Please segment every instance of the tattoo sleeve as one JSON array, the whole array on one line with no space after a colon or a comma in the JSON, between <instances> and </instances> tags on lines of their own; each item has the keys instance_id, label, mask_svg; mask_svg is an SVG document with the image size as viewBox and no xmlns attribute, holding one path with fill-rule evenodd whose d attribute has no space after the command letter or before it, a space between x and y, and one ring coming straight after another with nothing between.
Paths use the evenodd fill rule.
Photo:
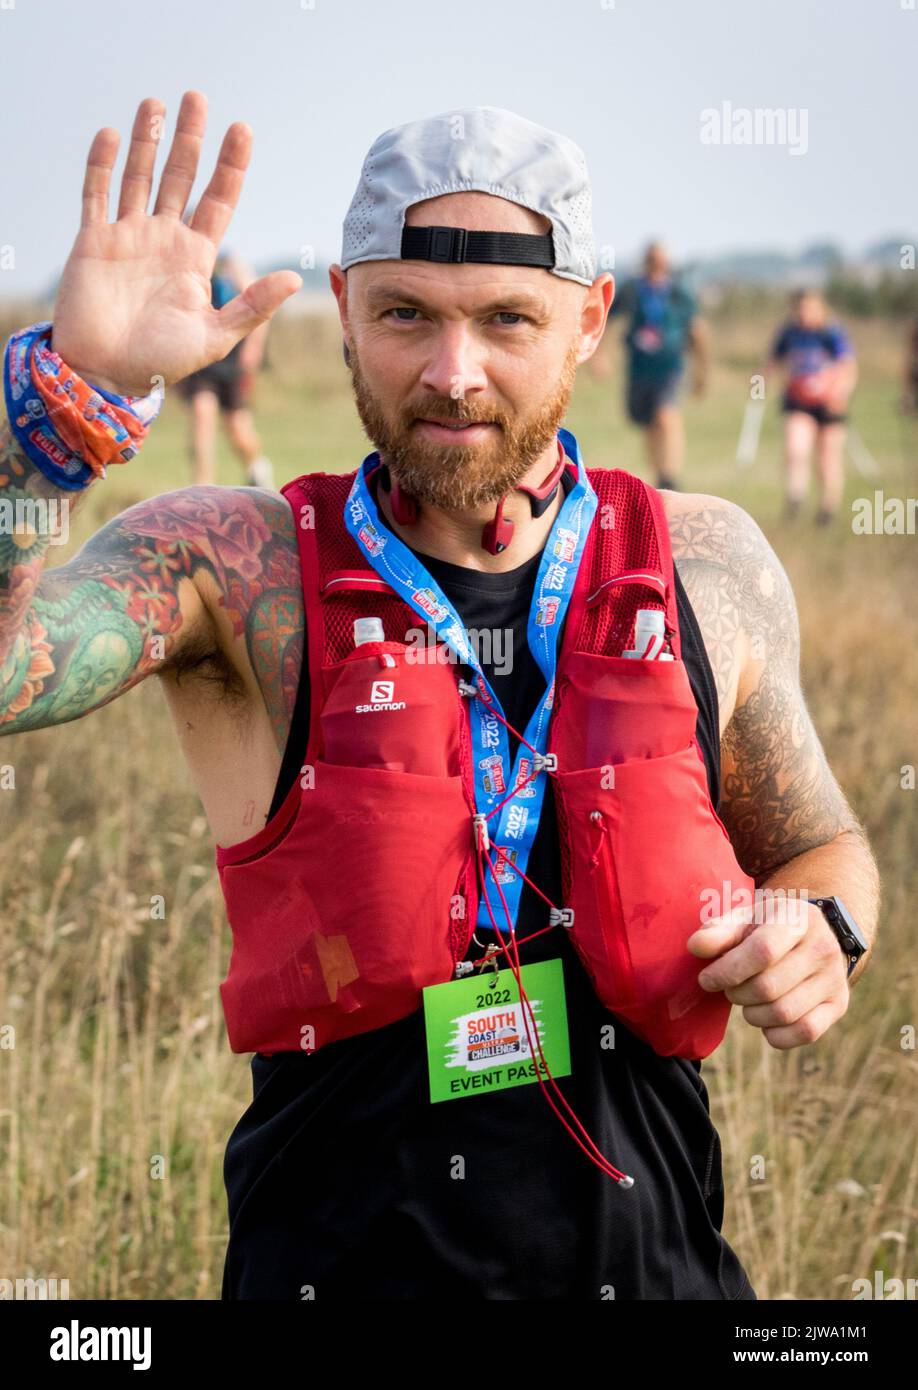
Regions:
<instances>
[{"instance_id":1,"label":"tattoo sleeve","mask_svg":"<svg viewBox=\"0 0 918 1390\"><path fill-rule=\"evenodd\" d=\"M721 741L722 791L720 813L742 867L759 882L791 858L830 841L843 832L863 832L829 767L800 688L800 629L793 592L785 571L757 524L739 506L713 499L711 504L670 517L674 557L702 630L722 707L729 709L735 691L735 705Z\"/></svg>"},{"instance_id":2,"label":"tattoo sleeve","mask_svg":"<svg viewBox=\"0 0 918 1390\"><path fill-rule=\"evenodd\" d=\"M238 671L243 655L255 678L269 716L276 746L283 753L294 707L303 656L305 621L297 537L292 510L284 497L260 488L203 487L186 489L181 514L181 533L191 541L195 565L206 571L205 595L213 595L226 634L220 660L221 673ZM166 544L172 522L168 515L154 519L148 515L144 526ZM164 498L144 504L149 510ZM226 656L227 648L237 648L235 655Z\"/></svg>"},{"instance_id":3,"label":"tattoo sleeve","mask_svg":"<svg viewBox=\"0 0 918 1390\"><path fill-rule=\"evenodd\" d=\"M95 533L68 563L44 570L51 538L47 531L7 530L0 546L0 735L63 723L103 706L151 674L186 671L203 662L222 663L225 682L234 680L233 662L219 644L214 613L201 598L204 578L224 615L229 644L240 637L269 709L276 737L281 739L286 705L292 707L302 647L303 620L296 539L287 500L260 489L193 485L131 506ZM51 494L64 496L71 509L83 494L69 495L56 488L21 454L4 421L0 423L0 500Z\"/></svg>"}]
</instances>

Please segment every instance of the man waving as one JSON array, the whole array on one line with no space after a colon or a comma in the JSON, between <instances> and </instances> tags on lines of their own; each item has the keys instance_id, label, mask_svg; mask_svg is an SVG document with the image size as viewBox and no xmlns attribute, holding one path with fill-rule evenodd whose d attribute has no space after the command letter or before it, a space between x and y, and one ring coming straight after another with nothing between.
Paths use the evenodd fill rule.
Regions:
<instances>
[{"instance_id":1,"label":"man waving","mask_svg":"<svg viewBox=\"0 0 918 1390\"><path fill-rule=\"evenodd\" d=\"M154 673L159 677L212 830L234 947L222 993L231 1047L252 1054L255 1096L226 1149L230 1228L225 1298L754 1299L749 1279L722 1234L724 1179L700 1064L721 1042L732 1005L778 1049L813 1043L843 1015L877 923L877 883L871 851L826 762L799 688L797 615L785 573L751 518L721 498L663 494L620 470L590 470L563 421L577 367L597 350L615 287L595 272L587 165L574 142L511 112L480 106L387 129L368 152L345 223L341 262L331 270L359 413L375 449L350 475L303 474L282 491L197 485L141 501L101 528L69 563L44 572L45 542L7 554L2 613L4 733L76 721ZM102 130L89 151L82 227L67 265L52 322L14 334L4 361L8 423L2 442L6 496L76 500L141 448L165 387L222 356L298 288L292 271L263 277L218 311L211 303L210 274L248 163L250 131L233 125L190 226L182 224L204 130L204 97L187 93L151 215L154 100L140 103L115 222L106 221L116 137ZM769 887L780 910L753 899Z\"/></svg>"}]
</instances>

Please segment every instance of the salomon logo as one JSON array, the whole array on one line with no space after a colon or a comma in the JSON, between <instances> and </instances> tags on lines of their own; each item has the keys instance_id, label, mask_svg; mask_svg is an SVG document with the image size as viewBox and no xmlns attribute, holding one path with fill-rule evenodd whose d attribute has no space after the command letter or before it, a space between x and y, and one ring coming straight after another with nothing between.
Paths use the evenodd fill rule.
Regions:
<instances>
[{"instance_id":1,"label":"salomon logo","mask_svg":"<svg viewBox=\"0 0 918 1390\"><path fill-rule=\"evenodd\" d=\"M355 713L377 712L387 710L400 710L406 708L406 701L394 701L394 682L386 680L377 680L372 683L369 703L355 706Z\"/></svg>"}]
</instances>

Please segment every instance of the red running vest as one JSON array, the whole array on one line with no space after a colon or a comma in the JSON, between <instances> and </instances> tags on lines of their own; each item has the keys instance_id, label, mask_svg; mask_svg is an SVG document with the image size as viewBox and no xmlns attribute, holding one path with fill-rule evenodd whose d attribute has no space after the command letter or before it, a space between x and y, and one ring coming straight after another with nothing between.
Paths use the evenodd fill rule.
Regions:
<instances>
[{"instance_id":1,"label":"red running vest","mask_svg":"<svg viewBox=\"0 0 918 1390\"><path fill-rule=\"evenodd\" d=\"M310 725L305 764L284 802L264 828L235 846L216 848L216 861L234 942L221 996L232 1051L309 1050L398 1021L421 1006L423 986L449 981L467 951L478 910L479 888L469 704L457 682L471 674L455 661L429 659L447 648L426 646L427 625L366 563L342 518L354 475L303 474L282 489L294 512L299 543L308 646ZM706 993L696 982L705 962L685 949L686 939L710 917L708 893L724 894L717 911L729 912L735 893L755 891L711 802L702 754L695 736L697 707L681 656L669 530L659 493L624 470L587 469L598 501L560 643L548 747L558 760L553 780L561 854L564 926L602 1004L660 1054L699 1059L711 1054L724 1037L731 1005L722 992ZM662 607L674 661L626 659L619 654L632 645L636 609ZM386 640L354 646L353 619L373 615L381 617ZM505 941L509 931L492 885L488 893Z\"/></svg>"}]
</instances>

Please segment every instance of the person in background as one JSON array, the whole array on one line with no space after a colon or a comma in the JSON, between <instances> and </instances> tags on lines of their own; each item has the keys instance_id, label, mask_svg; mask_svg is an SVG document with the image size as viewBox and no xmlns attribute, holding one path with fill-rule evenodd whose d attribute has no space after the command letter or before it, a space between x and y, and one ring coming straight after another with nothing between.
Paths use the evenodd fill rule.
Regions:
<instances>
[{"instance_id":1,"label":"person in background","mask_svg":"<svg viewBox=\"0 0 918 1390\"><path fill-rule=\"evenodd\" d=\"M684 427L678 399L684 376L686 352L692 352L694 394L703 393L707 372L707 339L694 297L673 275L669 254L659 242L652 242L644 253L643 274L626 283L611 305L610 316L627 315L628 325L624 340L629 354L626 399L628 415L646 434L648 458L659 488L679 489L684 453Z\"/></svg>"},{"instance_id":2,"label":"person in background","mask_svg":"<svg viewBox=\"0 0 918 1390\"><path fill-rule=\"evenodd\" d=\"M776 334L763 374L767 381L782 366L787 372L783 396L785 480L785 519L796 518L809 488L811 459L815 443L821 500L815 518L817 524L829 524L840 506L843 488L843 458L847 404L857 378L857 365L853 347L842 326L829 320L827 306L821 294L812 290L797 290L792 297L792 315Z\"/></svg>"},{"instance_id":3,"label":"person in background","mask_svg":"<svg viewBox=\"0 0 918 1390\"><path fill-rule=\"evenodd\" d=\"M901 408L904 413L911 414L918 414L918 314L912 318L908 333L903 384L903 393L901 399Z\"/></svg>"},{"instance_id":4,"label":"person in background","mask_svg":"<svg viewBox=\"0 0 918 1390\"><path fill-rule=\"evenodd\" d=\"M216 431L218 412L222 417L230 443L245 467L247 484L274 489L273 466L264 453L254 422L251 406L255 377L263 361L268 325L264 323L235 345L225 357L192 374L179 383L179 390L188 403L191 423L192 482L196 484L216 483ZM223 248L215 263L211 282L213 307L218 310L255 280L252 269L239 257Z\"/></svg>"}]
</instances>

